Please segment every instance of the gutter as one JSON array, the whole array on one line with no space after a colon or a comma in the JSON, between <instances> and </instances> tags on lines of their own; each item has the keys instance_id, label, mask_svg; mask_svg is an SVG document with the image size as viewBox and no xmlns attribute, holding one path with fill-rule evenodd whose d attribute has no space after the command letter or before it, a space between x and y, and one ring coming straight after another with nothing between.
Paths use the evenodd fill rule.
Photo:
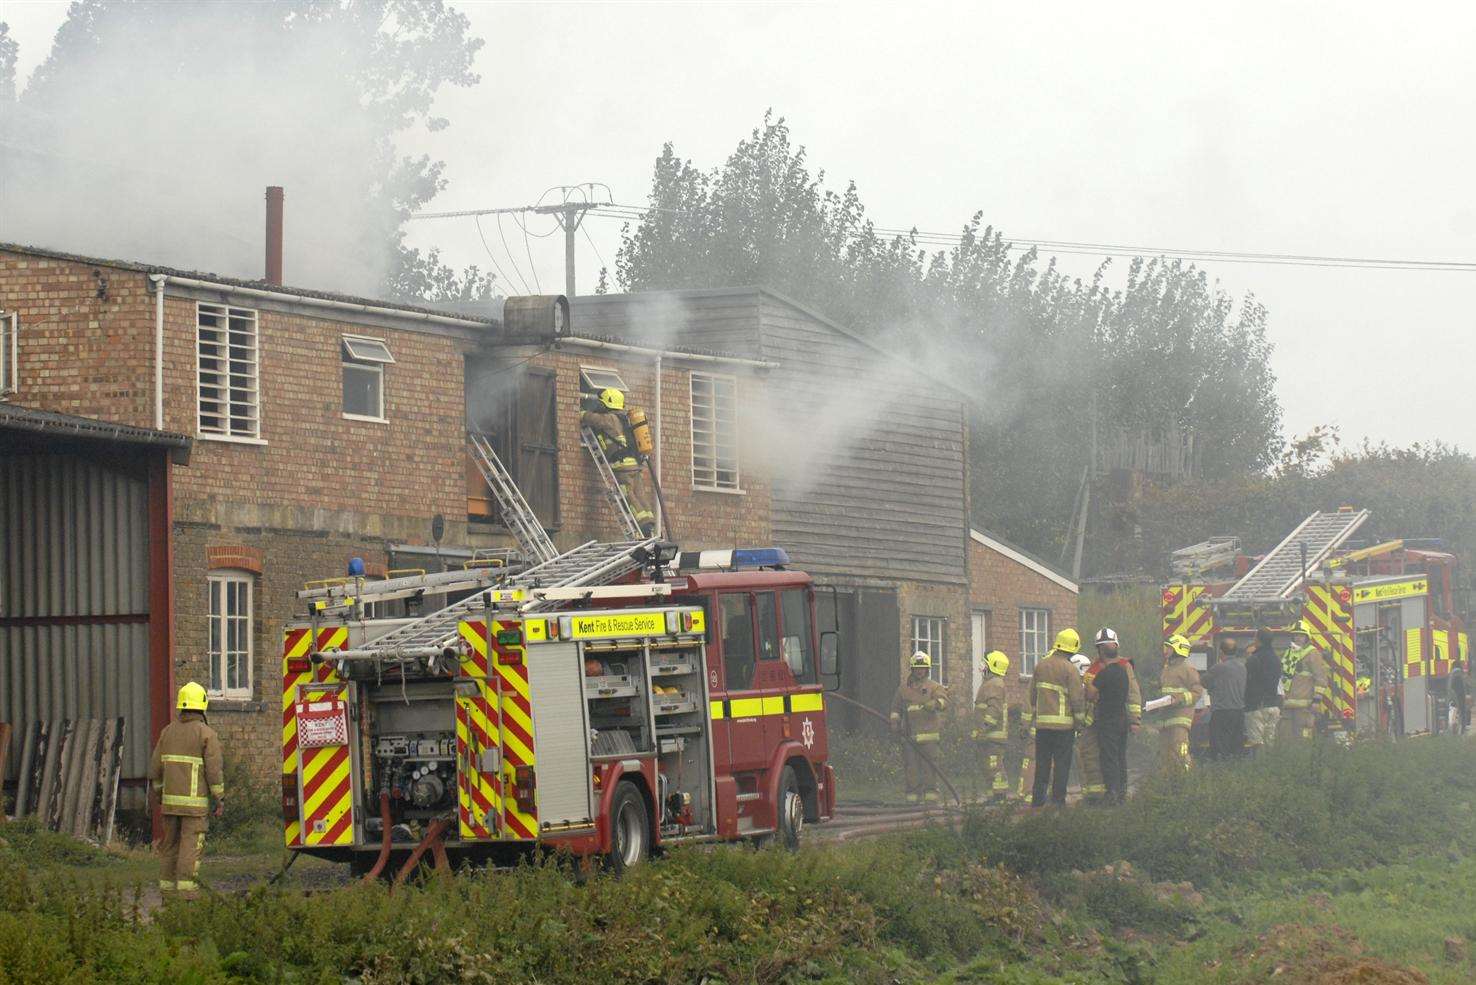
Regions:
<instances>
[{"instance_id":1,"label":"gutter","mask_svg":"<svg viewBox=\"0 0 1476 985\"><path fill-rule=\"evenodd\" d=\"M589 348L619 351L657 357L665 356L679 361L685 360L747 366L759 369L776 369L780 367L778 363L733 356L721 356L660 349L605 341L574 336L567 336L558 340L559 345L571 345Z\"/></svg>"},{"instance_id":2,"label":"gutter","mask_svg":"<svg viewBox=\"0 0 1476 985\"><path fill-rule=\"evenodd\" d=\"M172 283L184 287L220 291L230 294L269 299L280 302L405 320L452 326L484 333L497 327L496 323L389 307L358 303L214 282L177 276L167 278Z\"/></svg>"}]
</instances>

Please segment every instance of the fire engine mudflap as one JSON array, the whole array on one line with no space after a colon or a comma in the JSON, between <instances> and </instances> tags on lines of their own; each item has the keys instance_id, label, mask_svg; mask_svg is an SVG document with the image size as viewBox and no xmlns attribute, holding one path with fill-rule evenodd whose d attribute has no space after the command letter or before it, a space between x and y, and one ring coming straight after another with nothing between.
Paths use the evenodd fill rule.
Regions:
<instances>
[{"instance_id":1,"label":"fire engine mudflap","mask_svg":"<svg viewBox=\"0 0 1476 985\"><path fill-rule=\"evenodd\" d=\"M290 848L368 869L387 843L397 864L439 821L447 854L454 860L506 862L540 844L582 856L604 856L617 870L638 862L659 844L789 830L834 813L834 775L822 757L809 772L810 788L802 792L790 771L774 770L768 790L743 796L731 778L720 784L715 773L713 711L708 689L705 610L699 605L672 605L528 614L493 604L459 623L459 643L439 656L354 658L374 636L404 624L405 620L347 620L337 627L301 626L287 629L283 661L283 804L286 844ZM806 717L806 735L824 731L823 704L816 688L818 714ZM521 600L523 593L487 593L488 602ZM739 799L748 814L740 826Z\"/></svg>"}]
</instances>

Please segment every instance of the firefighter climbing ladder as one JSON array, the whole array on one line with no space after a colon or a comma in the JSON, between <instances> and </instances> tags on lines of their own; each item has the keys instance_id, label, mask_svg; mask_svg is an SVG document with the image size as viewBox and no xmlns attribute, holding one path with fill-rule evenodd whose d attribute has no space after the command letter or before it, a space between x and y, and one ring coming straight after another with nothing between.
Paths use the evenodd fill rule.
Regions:
<instances>
[{"instance_id":1,"label":"firefighter climbing ladder","mask_svg":"<svg viewBox=\"0 0 1476 985\"><path fill-rule=\"evenodd\" d=\"M606 543L592 541L510 577L499 585L500 591L574 588L604 586L640 568L656 539L638 541ZM333 652L334 659L410 659L438 657L459 640L459 624L463 618L486 609L488 602L485 591L477 593L367 642L359 648ZM520 607L526 612L558 606L558 599L535 598Z\"/></svg>"},{"instance_id":2,"label":"firefighter climbing ladder","mask_svg":"<svg viewBox=\"0 0 1476 985\"><path fill-rule=\"evenodd\" d=\"M625 536L632 541L642 539L644 534L637 519L605 453L592 429L583 426L580 431L581 442L593 460L600 476L605 498L614 510L620 522Z\"/></svg>"},{"instance_id":3,"label":"firefighter climbing ladder","mask_svg":"<svg viewBox=\"0 0 1476 985\"><path fill-rule=\"evenodd\" d=\"M1254 602L1273 601L1287 598L1299 588L1306 575L1316 570L1323 560L1357 531L1370 515L1368 510L1349 511L1315 512L1287 536L1280 544L1228 590L1218 601Z\"/></svg>"},{"instance_id":4,"label":"firefighter climbing ladder","mask_svg":"<svg viewBox=\"0 0 1476 985\"><path fill-rule=\"evenodd\" d=\"M528 564L540 565L557 558L558 552L511 476L497 455L486 436L474 431L468 431L468 442L473 452L473 458L497 500L504 521L518 543Z\"/></svg>"}]
</instances>

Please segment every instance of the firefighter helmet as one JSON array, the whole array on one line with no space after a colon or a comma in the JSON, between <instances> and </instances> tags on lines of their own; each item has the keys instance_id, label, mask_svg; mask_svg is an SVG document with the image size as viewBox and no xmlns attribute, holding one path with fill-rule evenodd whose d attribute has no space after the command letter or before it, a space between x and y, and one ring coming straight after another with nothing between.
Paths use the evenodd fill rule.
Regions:
<instances>
[{"instance_id":1,"label":"firefighter helmet","mask_svg":"<svg viewBox=\"0 0 1476 985\"><path fill-rule=\"evenodd\" d=\"M996 650L986 653L985 662L989 671L998 676L1004 676L1008 671L1010 664L1008 656L1001 651Z\"/></svg>"},{"instance_id":2,"label":"firefighter helmet","mask_svg":"<svg viewBox=\"0 0 1476 985\"><path fill-rule=\"evenodd\" d=\"M177 698L177 709L181 711L193 711L206 712L208 704L208 695L204 687L194 682L189 682L180 687Z\"/></svg>"},{"instance_id":3,"label":"firefighter helmet","mask_svg":"<svg viewBox=\"0 0 1476 985\"><path fill-rule=\"evenodd\" d=\"M1181 657L1188 657L1192 649L1192 644L1188 639L1180 634L1175 634L1167 640L1166 645L1177 655Z\"/></svg>"},{"instance_id":4,"label":"firefighter helmet","mask_svg":"<svg viewBox=\"0 0 1476 985\"><path fill-rule=\"evenodd\" d=\"M1073 628L1067 628L1058 632L1055 638L1053 649L1069 655L1080 652L1081 642L1078 632Z\"/></svg>"},{"instance_id":5,"label":"firefighter helmet","mask_svg":"<svg viewBox=\"0 0 1476 985\"><path fill-rule=\"evenodd\" d=\"M621 390L612 387L604 389L600 394L600 400L603 405L610 410L615 411L622 411L625 407L625 395Z\"/></svg>"},{"instance_id":6,"label":"firefighter helmet","mask_svg":"<svg viewBox=\"0 0 1476 985\"><path fill-rule=\"evenodd\" d=\"M1099 647L1105 644L1115 644L1119 643L1118 635L1114 629L1107 627L1102 627L1095 636L1094 644Z\"/></svg>"},{"instance_id":7,"label":"firefighter helmet","mask_svg":"<svg viewBox=\"0 0 1476 985\"><path fill-rule=\"evenodd\" d=\"M913 669L931 669L931 659L928 653L920 650L914 653L910 659L909 663L909 667Z\"/></svg>"}]
</instances>

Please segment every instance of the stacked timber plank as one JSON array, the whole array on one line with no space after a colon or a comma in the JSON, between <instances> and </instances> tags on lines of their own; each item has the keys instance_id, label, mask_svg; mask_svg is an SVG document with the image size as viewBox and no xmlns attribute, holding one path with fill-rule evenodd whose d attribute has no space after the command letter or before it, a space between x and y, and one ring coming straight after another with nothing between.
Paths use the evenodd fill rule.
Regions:
<instances>
[{"instance_id":1,"label":"stacked timber plank","mask_svg":"<svg viewBox=\"0 0 1476 985\"><path fill-rule=\"evenodd\" d=\"M19 772L17 777L15 817L36 817L48 829L104 844L111 839L118 797L124 747L125 721L122 717L107 719L69 719L32 722L22 740Z\"/></svg>"}]
</instances>

